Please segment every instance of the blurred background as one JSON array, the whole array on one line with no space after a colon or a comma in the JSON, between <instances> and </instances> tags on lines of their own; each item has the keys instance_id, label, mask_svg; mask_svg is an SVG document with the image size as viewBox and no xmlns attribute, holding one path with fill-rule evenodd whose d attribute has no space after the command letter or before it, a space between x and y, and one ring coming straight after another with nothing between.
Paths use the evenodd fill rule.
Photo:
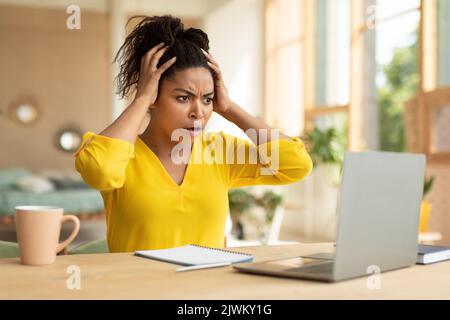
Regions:
<instances>
[{"instance_id":1,"label":"blurred background","mask_svg":"<svg viewBox=\"0 0 450 320\"><path fill-rule=\"evenodd\" d=\"M130 101L118 99L113 82L119 67L111 63L126 35L139 20L135 19L125 28L127 20L134 15L154 15L171 14L182 19L186 27L199 27L209 35L211 52L221 66L230 97L247 111L286 133L304 139L315 163L315 169L306 180L292 185L243 188L230 191L230 215L227 231L230 246L269 243L334 241L336 226L336 206L344 151L376 150L425 153L427 157L427 168L421 212L419 241L423 243L450 244L450 84L450 39L446 33L450 28L450 0L186 0L70 0L0 0L0 240L15 241L14 206L26 204L57 205L82 218L82 230L75 243L106 238L103 203L99 193L85 185L75 170L73 153L80 145L82 134L88 131L100 132L118 116ZM245 138L245 134L218 115L213 115L206 130L221 131Z\"/></svg>"}]
</instances>

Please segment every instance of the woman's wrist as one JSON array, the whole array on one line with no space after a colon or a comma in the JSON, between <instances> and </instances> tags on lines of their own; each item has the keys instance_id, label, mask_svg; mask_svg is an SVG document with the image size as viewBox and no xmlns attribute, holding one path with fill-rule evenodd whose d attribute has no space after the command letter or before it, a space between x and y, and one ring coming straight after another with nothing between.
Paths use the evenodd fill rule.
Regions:
<instances>
[{"instance_id":1,"label":"woman's wrist","mask_svg":"<svg viewBox=\"0 0 450 320\"><path fill-rule=\"evenodd\" d=\"M136 96L133 101L132 104L134 104L140 106L140 107L148 109L150 107L151 103L151 99L148 97L142 95L140 96Z\"/></svg>"},{"instance_id":2,"label":"woman's wrist","mask_svg":"<svg viewBox=\"0 0 450 320\"><path fill-rule=\"evenodd\" d=\"M225 110L216 112L226 119L230 121L233 121L231 120L233 116L240 107L236 104L233 102L230 103L230 104Z\"/></svg>"}]
</instances>

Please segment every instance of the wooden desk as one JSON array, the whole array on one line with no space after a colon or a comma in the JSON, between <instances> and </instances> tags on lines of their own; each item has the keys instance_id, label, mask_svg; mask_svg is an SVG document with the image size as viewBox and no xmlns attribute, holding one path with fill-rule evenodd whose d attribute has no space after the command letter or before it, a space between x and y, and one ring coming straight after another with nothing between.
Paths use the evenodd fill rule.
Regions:
<instances>
[{"instance_id":1,"label":"wooden desk","mask_svg":"<svg viewBox=\"0 0 450 320\"><path fill-rule=\"evenodd\" d=\"M239 273L230 267L208 269L177 273L173 270L178 266L134 256L130 253L58 256L55 264L49 266L35 267L21 265L18 258L10 259L0 259L0 299L186 299L450 299L450 261L424 266L417 265L410 268L383 273L381 279L381 290L371 290L366 287L367 277L332 284L284 278L280 278ZM255 261L275 258L333 251L332 244L303 244L260 247L241 247L234 250L255 254ZM81 270L81 290L67 289L66 282L69 276L66 269L71 265L78 265Z\"/></svg>"}]
</instances>

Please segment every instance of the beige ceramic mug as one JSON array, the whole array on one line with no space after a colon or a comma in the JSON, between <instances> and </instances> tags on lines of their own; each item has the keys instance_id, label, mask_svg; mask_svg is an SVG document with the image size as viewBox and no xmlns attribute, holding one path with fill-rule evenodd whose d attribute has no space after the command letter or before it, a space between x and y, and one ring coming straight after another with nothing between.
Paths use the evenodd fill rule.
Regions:
<instances>
[{"instance_id":1,"label":"beige ceramic mug","mask_svg":"<svg viewBox=\"0 0 450 320\"><path fill-rule=\"evenodd\" d=\"M19 206L15 208L15 219L16 231L19 245L20 257L21 263L25 265L46 265L54 263L56 258L56 254L69 245L75 238L79 232L80 222L76 216L70 215L63 215L63 208L47 206ZM59 243L60 232L62 224L70 219L74 224L74 229L67 239Z\"/></svg>"}]
</instances>

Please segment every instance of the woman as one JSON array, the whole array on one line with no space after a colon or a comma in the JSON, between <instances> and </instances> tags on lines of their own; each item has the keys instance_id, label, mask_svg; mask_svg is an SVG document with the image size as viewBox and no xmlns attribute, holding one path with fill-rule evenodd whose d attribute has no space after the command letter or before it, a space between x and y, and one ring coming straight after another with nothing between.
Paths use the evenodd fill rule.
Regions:
<instances>
[{"instance_id":1,"label":"woman","mask_svg":"<svg viewBox=\"0 0 450 320\"><path fill-rule=\"evenodd\" d=\"M185 30L179 18L167 16L145 17L129 35L120 49L115 60L122 64L118 77L119 91L122 97L129 94L130 89L136 89L134 100L112 124L98 134L91 132L85 134L80 148L75 154L76 169L90 186L100 191L105 204L108 244L111 252L125 252L144 249L157 249L179 246L191 243L218 248L224 245L225 224L228 211L228 189L236 187L261 184L278 185L292 183L305 177L312 169L312 162L301 141L283 134L262 136L248 134L255 144L221 133L203 134L202 130L213 112L218 113L245 131L249 129L260 131L273 129L261 120L250 115L229 98L218 63L208 52L209 42L207 35L199 29L191 28ZM193 161L193 154L204 149L207 138L211 141L226 141L221 145L223 153L233 156L225 162ZM183 142L190 141L188 150L183 149L185 161L177 161L179 141L171 141L177 129L189 134L183 136ZM271 167L270 158L273 154L261 152L274 144L278 146L278 167L269 174L261 174L263 168ZM146 130L139 135L139 128L148 111L151 118ZM242 163L233 152L242 147L247 152ZM259 157L253 162L249 161L251 151L256 151ZM212 151L209 160L215 157Z\"/></svg>"}]
</instances>

